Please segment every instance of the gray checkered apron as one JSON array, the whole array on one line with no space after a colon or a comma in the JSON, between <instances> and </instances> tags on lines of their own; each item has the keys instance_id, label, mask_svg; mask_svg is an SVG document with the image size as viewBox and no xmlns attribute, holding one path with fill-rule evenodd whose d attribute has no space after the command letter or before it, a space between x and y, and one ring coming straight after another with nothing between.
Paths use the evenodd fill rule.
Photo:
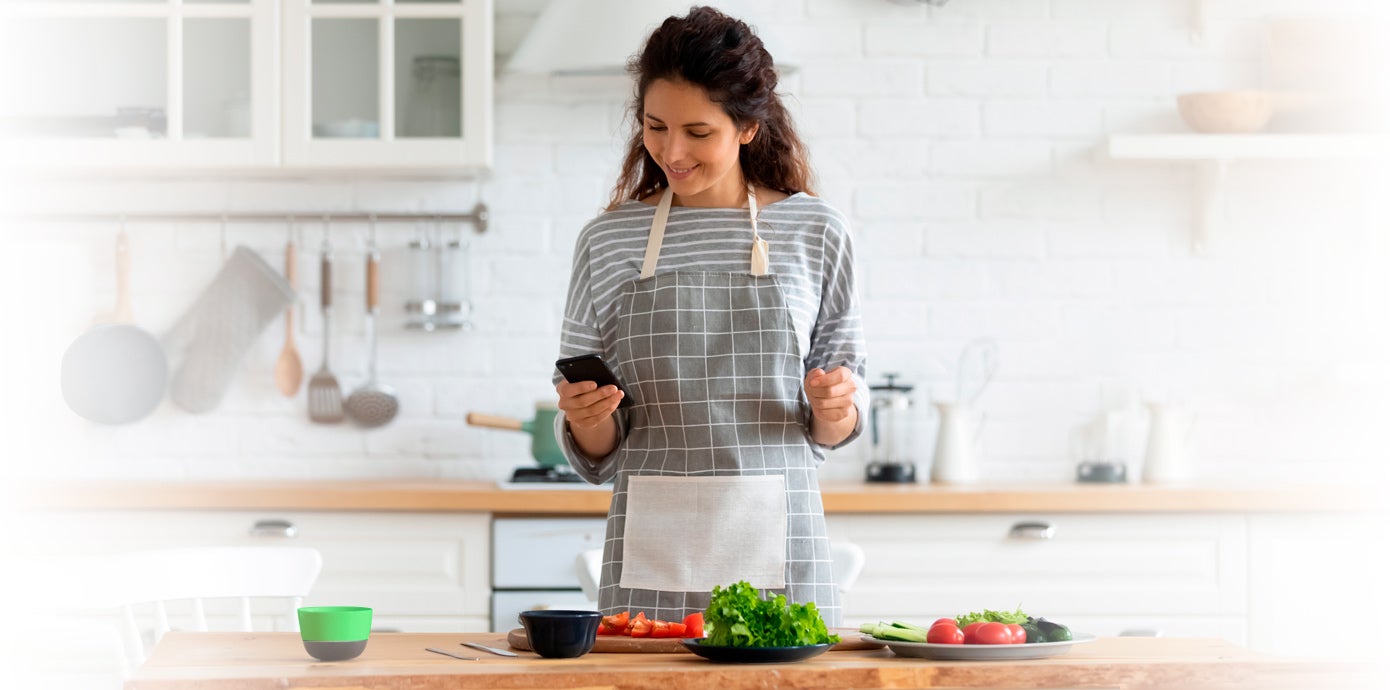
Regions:
<instances>
[{"instance_id":1,"label":"gray checkered apron","mask_svg":"<svg viewBox=\"0 0 1390 690\"><path fill-rule=\"evenodd\" d=\"M721 504L717 488L724 479L749 478L760 484L776 483L774 514L785 513L785 548L778 547L778 587L763 586L752 578L736 576L720 586L745 578L765 592L783 593L793 602L814 601L829 625L839 625L840 612L809 430L810 410L803 391L804 358L777 276L766 274L766 263L757 252L767 246L757 236L755 198L749 197L755 249L751 274L676 271L653 274L672 194L668 188L653 220L642 277L624 286L620 301L616 348L619 374L635 404L629 411L629 432L612 460L618 466L606 532L598 607L607 614L644 611L651 618L674 621L707 608L711 587L699 583L706 570L742 574L740 559L711 562L706 549L691 546L702 541L715 545L742 526L699 508ZM665 541L660 568L687 575L682 586L624 587L625 540L640 533L639 528L664 519L660 524L692 530L689 541L674 533ZM699 495L688 500L681 493L666 513L638 500L643 494L629 491L635 477L640 487L657 481ZM635 541L630 556L639 554Z\"/></svg>"}]
</instances>

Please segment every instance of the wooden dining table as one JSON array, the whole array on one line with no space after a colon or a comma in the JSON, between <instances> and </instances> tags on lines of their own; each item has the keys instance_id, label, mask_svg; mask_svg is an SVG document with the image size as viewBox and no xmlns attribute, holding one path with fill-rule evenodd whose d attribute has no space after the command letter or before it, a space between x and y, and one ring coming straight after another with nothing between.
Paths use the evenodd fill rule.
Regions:
<instances>
[{"instance_id":1,"label":"wooden dining table","mask_svg":"<svg viewBox=\"0 0 1390 690\"><path fill-rule=\"evenodd\" d=\"M887 648L835 650L795 663L751 664L716 663L685 651L670 653L591 653L573 659L548 659L520 649L517 657L498 656L460 645L466 640L508 649L506 633L375 633L361 656L345 662L320 662L308 656L296 632L252 633L172 632L163 638L146 663L125 680L125 690L279 690L303 688L370 690L452 690L462 688L573 688L627 690L690 688L748 689L759 688L1053 688L1314 689L1366 689L1382 687L1385 668L1369 662L1277 658L1259 654L1217 638L1102 638L1072 647L1065 655L1043 659L1003 661L944 661L896 656ZM433 647L476 659L463 660L426 651Z\"/></svg>"}]
</instances>

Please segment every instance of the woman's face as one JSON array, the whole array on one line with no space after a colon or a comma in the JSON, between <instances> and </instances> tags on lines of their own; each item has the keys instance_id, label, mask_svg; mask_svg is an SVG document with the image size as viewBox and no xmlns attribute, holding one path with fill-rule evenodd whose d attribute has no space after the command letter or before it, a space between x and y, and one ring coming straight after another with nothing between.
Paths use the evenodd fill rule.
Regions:
<instances>
[{"instance_id":1,"label":"woman's face","mask_svg":"<svg viewBox=\"0 0 1390 690\"><path fill-rule=\"evenodd\" d=\"M644 144L647 151L663 170L672 190L683 206L738 207L747 196L738 161L740 145L751 141L757 129L756 123L741 131L719 105L713 102L702 88L683 81L657 79L649 85L644 98Z\"/></svg>"}]
</instances>

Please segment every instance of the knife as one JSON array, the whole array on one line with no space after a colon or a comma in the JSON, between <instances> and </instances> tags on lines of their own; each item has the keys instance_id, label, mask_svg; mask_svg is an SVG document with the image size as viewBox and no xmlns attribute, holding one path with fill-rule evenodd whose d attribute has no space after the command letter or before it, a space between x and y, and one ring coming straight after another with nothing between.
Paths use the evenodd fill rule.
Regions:
<instances>
[{"instance_id":1,"label":"knife","mask_svg":"<svg viewBox=\"0 0 1390 690\"><path fill-rule=\"evenodd\" d=\"M426 651L432 652L462 660L478 660L478 657L470 657L435 648L426 648Z\"/></svg>"},{"instance_id":2,"label":"knife","mask_svg":"<svg viewBox=\"0 0 1390 690\"><path fill-rule=\"evenodd\" d=\"M492 647L474 642L460 642L461 645L476 649L493 653L501 656L512 657L517 657L518 655L510 651Z\"/></svg>"}]
</instances>

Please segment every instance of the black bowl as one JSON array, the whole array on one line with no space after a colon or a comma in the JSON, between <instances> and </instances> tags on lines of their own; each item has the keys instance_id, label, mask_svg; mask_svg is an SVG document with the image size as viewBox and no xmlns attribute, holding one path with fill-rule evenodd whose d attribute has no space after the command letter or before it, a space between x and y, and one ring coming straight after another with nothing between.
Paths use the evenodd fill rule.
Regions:
<instances>
[{"instance_id":1,"label":"black bowl","mask_svg":"<svg viewBox=\"0 0 1390 690\"><path fill-rule=\"evenodd\" d=\"M596 611L560 610L523 611L518 617L526 631L531 648L542 657L557 658L574 658L588 653L594 645L598 628L602 615Z\"/></svg>"}]
</instances>

